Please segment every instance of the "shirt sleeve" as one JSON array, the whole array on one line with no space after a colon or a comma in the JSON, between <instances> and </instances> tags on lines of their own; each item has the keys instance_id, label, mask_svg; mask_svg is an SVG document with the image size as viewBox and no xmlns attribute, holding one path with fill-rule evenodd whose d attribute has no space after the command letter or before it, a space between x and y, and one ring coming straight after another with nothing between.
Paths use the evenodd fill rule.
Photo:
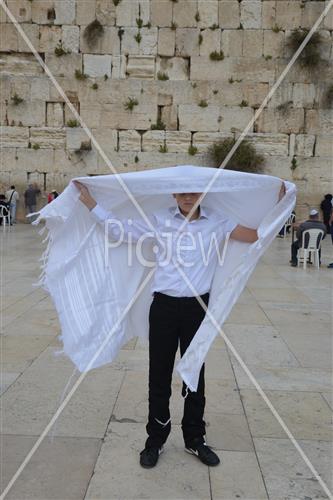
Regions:
<instances>
[{"instance_id":1,"label":"shirt sleeve","mask_svg":"<svg viewBox=\"0 0 333 500\"><path fill-rule=\"evenodd\" d=\"M140 239L151 239L155 238L156 231L155 230L156 223L154 215L147 218L150 224L143 219L120 219L114 215L112 211L108 211L99 205L97 204L90 212L93 217L99 224L104 226L108 233L108 236L113 240L117 241L122 240L125 242L136 242Z\"/></svg>"}]
</instances>

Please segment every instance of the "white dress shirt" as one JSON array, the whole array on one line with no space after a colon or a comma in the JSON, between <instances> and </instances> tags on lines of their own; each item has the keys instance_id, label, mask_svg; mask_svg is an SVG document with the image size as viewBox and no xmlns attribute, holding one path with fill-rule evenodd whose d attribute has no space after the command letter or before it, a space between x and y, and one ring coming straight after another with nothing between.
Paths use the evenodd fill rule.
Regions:
<instances>
[{"instance_id":1,"label":"white dress shirt","mask_svg":"<svg viewBox=\"0 0 333 500\"><path fill-rule=\"evenodd\" d=\"M185 218L180 211L178 206L158 211L148 217L151 226L145 221L141 219L133 220L121 220L97 204L90 212L98 223L103 224L108 220L118 221L118 223L108 223L107 227L109 238L116 241L120 240L135 243L143 239L152 239L154 243L153 251L156 257L156 269L153 280L152 292L159 292L176 297L192 297L196 295L202 295L210 291L216 266L221 261L223 249L221 244L227 234L232 232L237 223L218 214L207 208L201 206L199 218L184 223ZM183 271L197 293L188 285L179 271L178 266ZM183 224L182 230L178 232Z\"/></svg>"}]
</instances>

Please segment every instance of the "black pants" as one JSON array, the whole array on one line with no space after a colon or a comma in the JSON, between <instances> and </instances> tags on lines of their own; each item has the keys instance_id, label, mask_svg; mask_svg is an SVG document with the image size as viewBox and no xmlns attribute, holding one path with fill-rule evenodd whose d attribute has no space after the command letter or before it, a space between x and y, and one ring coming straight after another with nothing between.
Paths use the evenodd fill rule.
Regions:
<instances>
[{"instance_id":1,"label":"black pants","mask_svg":"<svg viewBox=\"0 0 333 500\"><path fill-rule=\"evenodd\" d=\"M146 428L149 437L146 442L146 446L155 446L159 447L166 441L171 429L169 406L169 401L171 394L171 383L175 357L179 344L182 357L205 316L205 312L198 302L195 297L173 297L159 293L155 293L149 316L149 416ZM205 423L203 419L205 404L204 364L200 373L197 392L192 392L183 383L182 394L184 398L184 412L182 422L182 428L185 445L190 447L204 442L205 428ZM208 304L209 294L201 296L206 305Z\"/></svg>"},{"instance_id":2,"label":"black pants","mask_svg":"<svg viewBox=\"0 0 333 500\"><path fill-rule=\"evenodd\" d=\"M291 260L293 263L297 263L298 259L297 257L300 246L301 245L299 241L297 240L291 244ZM321 261L321 250L319 250L319 264Z\"/></svg>"}]
</instances>

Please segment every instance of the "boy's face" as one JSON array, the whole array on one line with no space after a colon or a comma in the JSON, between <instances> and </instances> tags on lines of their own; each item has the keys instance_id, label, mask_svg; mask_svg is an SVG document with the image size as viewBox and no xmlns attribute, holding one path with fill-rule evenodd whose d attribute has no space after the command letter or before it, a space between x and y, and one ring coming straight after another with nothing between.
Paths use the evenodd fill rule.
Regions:
<instances>
[{"instance_id":1,"label":"boy's face","mask_svg":"<svg viewBox=\"0 0 333 500\"><path fill-rule=\"evenodd\" d=\"M173 195L176 200L176 201L182 212L187 213L189 213L192 208L197 201L200 197L202 193L175 193L177 194L173 194Z\"/></svg>"}]
</instances>

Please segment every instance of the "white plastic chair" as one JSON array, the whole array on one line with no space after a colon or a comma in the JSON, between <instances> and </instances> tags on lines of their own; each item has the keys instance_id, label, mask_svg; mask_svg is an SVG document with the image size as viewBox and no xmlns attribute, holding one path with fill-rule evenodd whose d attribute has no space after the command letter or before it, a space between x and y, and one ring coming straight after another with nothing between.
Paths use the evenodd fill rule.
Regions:
<instances>
[{"instance_id":1,"label":"white plastic chair","mask_svg":"<svg viewBox=\"0 0 333 500\"><path fill-rule=\"evenodd\" d=\"M319 254L322 240L324 236L324 231L321 229L317 229L313 229L305 230L302 234L302 245L299 249L298 260L298 268L302 260L303 264L303 269L306 269L307 260L313 256L313 262L317 269L319 269Z\"/></svg>"},{"instance_id":2,"label":"white plastic chair","mask_svg":"<svg viewBox=\"0 0 333 500\"><path fill-rule=\"evenodd\" d=\"M4 232L6 229L6 223L10 229L10 210L3 205L0 205L0 218L2 218L2 222L3 230Z\"/></svg>"},{"instance_id":3,"label":"white plastic chair","mask_svg":"<svg viewBox=\"0 0 333 500\"><path fill-rule=\"evenodd\" d=\"M283 238L285 238L287 234L287 230L290 228L291 229L293 224L294 224L296 216L294 215L296 214L291 214L285 223L283 230Z\"/></svg>"}]
</instances>

